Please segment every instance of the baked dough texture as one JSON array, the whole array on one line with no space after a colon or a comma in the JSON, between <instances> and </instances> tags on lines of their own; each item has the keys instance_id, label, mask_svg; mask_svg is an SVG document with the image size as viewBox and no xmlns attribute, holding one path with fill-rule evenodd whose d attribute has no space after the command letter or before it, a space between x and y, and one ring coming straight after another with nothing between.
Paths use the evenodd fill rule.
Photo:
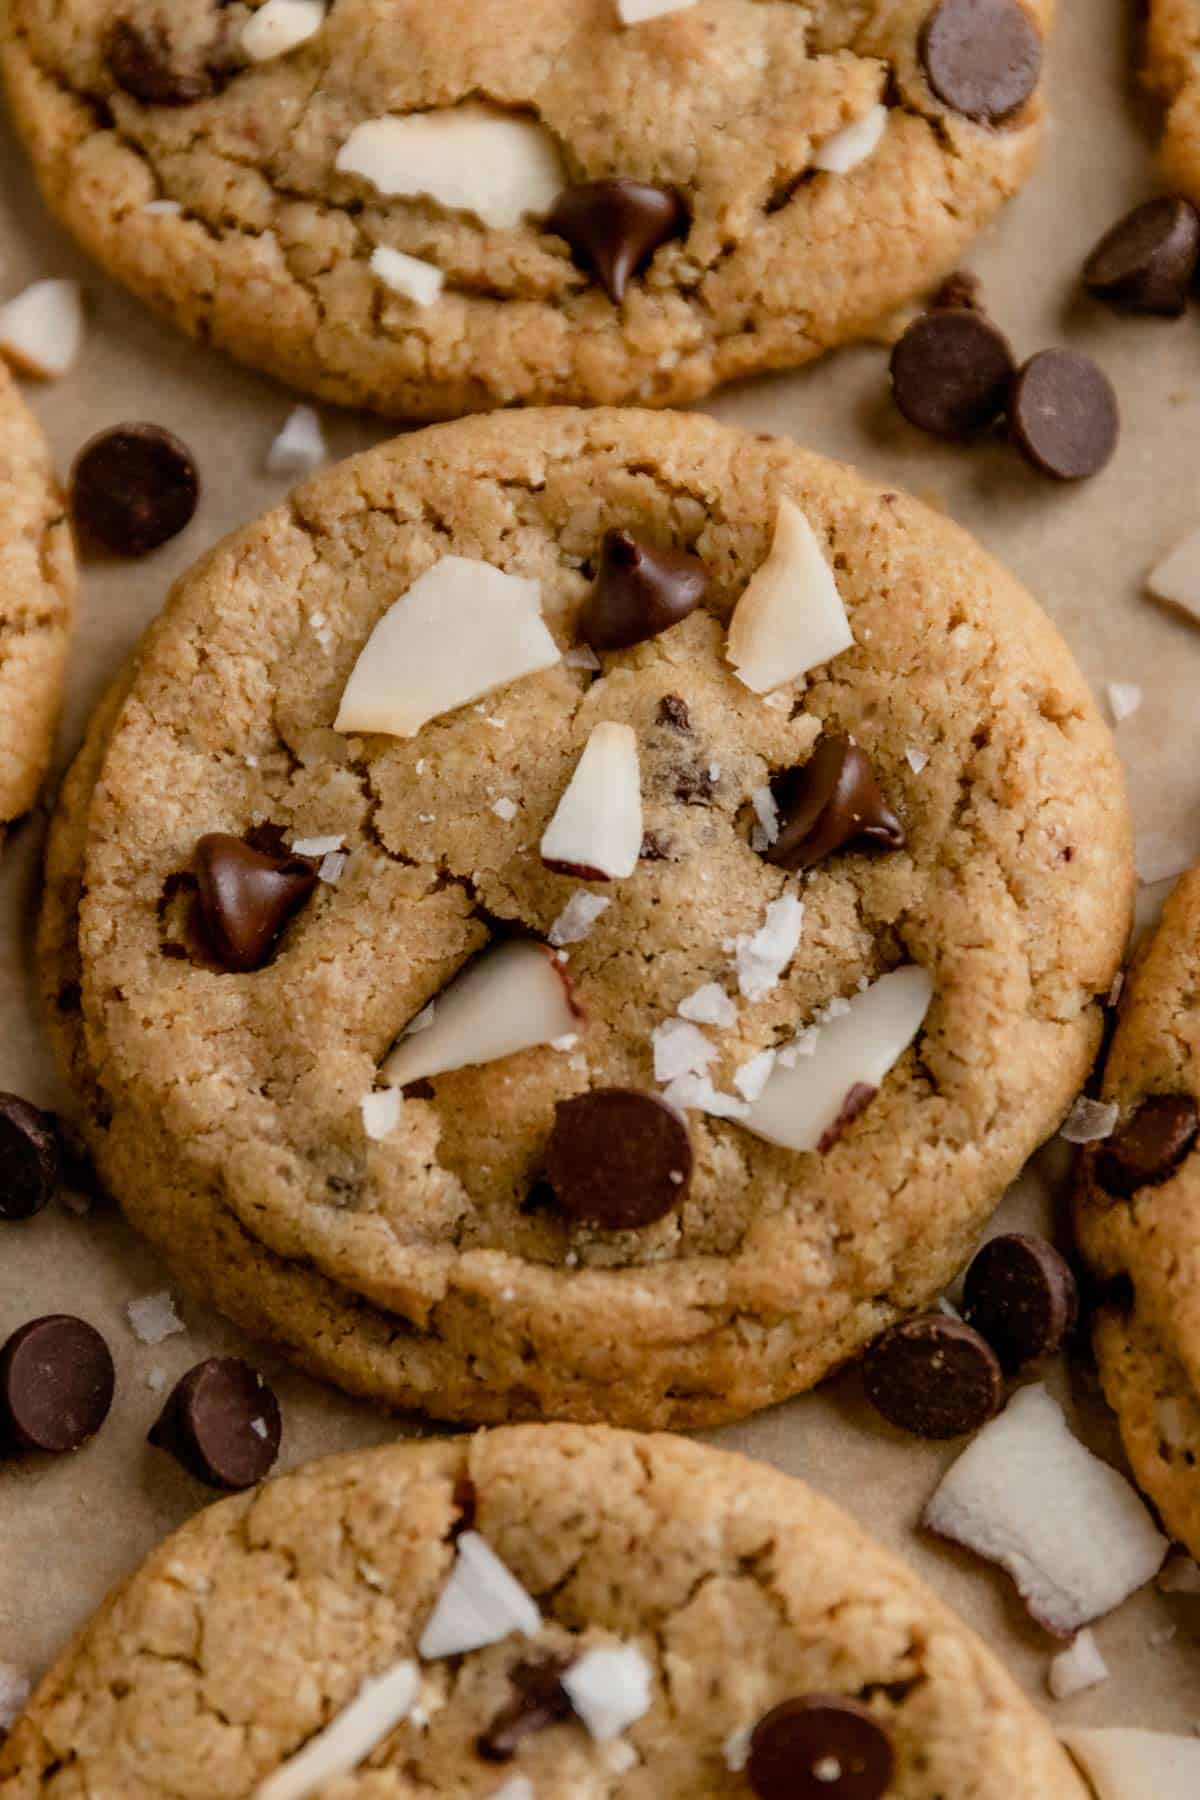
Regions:
<instances>
[{"instance_id":1,"label":"baked dough texture","mask_svg":"<svg viewBox=\"0 0 1200 1800\"><path fill-rule=\"evenodd\" d=\"M1172 186L1200 205L1200 24L1199 0L1148 0L1146 80L1165 106L1161 159L1165 175Z\"/></svg>"}]
</instances>

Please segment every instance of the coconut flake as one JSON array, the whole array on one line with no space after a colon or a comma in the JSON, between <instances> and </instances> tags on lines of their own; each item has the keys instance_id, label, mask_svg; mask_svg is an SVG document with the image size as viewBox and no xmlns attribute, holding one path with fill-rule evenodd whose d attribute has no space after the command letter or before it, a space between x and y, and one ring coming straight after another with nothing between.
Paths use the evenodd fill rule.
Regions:
<instances>
[{"instance_id":1,"label":"coconut flake","mask_svg":"<svg viewBox=\"0 0 1200 1800\"><path fill-rule=\"evenodd\" d=\"M1118 725L1139 710L1143 701L1143 689L1136 684L1119 682L1109 682L1106 688L1108 703L1114 723Z\"/></svg>"},{"instance_id":2,"label":"coconut flake","mask_svg":"<svg viewBox=\"0 0 1200 1800\"><path fill-rule=\"evenodd\" d=\"M540 1629L541 1619L537 1605L477 1531L467 1531L458 1538L456 1561L419 1641L419 1653L426 1661L463 1654L501 1641L517 1631L531 1637Z\"/></svg>"},{"instance_id":3,"label":"coconut flake","mask_svg":"<svg viewBox=\"0 0 1200 1800\"><path fill-rule=\"evenodd\" d=\"M305 477L314 473L328 461L329 454L319 417L312 407L301 405L293 409L267 453L265 468L268 475L288 478Z\"/></svg>"},{"instance_id":4,"label":"coconut flake","mask_svg":"<svg viewBox=\"0 0 1200 1800\"><path fill-rule=\"evenodd\" d=\"M1093 1632L1084 1628L1076 1637L1071 1645L1052 1659L1047 1672L1047 1687L1055 1699L1068 1699L1107 1680L1110 1672L1101 1654Z\"/></svg>"},{"instance_id":5,"label":"coconut flake","mask_svg":"<svg viewBox=\"0 0 1200 1800\"><path fill-rule=\"evenodd\" d=\"M611 899L582 891L573 895L551 926L548 942L556 948L583 941L588 937L597 920L612 903Z\"/></svg>"},{"instance_id":6,"label":"coconut flake","mask_svg":"<svg viewBox=\"0 0 1200 1800\"><path fill-rule=\"evenodd\" d=\"M378 1142L386 1140L399 1124L402 1107L402 1095L397 1087L380 1090L372 1090L362 1097L360 1106L364 1130L368 1138Z\"/></svg>"},{"instance_id":7,"label":"coconut flake","mask_svg":"<svg viewBox=\"0 0 1200 1800\"><path fill-rule=\"evenodd\" d=\"M567 182L554 136L537 120L482 101L468 101L456 106L382 117L360 123L343 144L335 160L338 171L363 177L382 194L426 197L450 211L465 211L486 225L501 230L515 228L526 216L545 217Z\"/></svg>"},{"instance_id":8,"label":"coconut flake","mask_svg":"<svg viewBox=\"0 0 1200 1800\"><path fill-rule=\"evenodd\" d=\"M171 1336L184 1332L186 1328L176 1309L172 1294L164 1290L127 1302L126 1313L132 1332L141 1343L152 1346L158 1345Z\"/></svg>"},{"instance_id":9,"label":"coconut flake","mask_svg":"<svg viewBox=\"0 0 1200 1800\"><path fill-rule=\"evenodd\" d=\"M772 1049L765 1049L738 1068L733 1077L734 1084L747 1102L753 1102L760 1097L770 1077L776 1061L776 1052Z\"/></svg>"},{"instance_id":10,"label":"coconut flake","mask_svg":"<svg viewBox=\"0 0 1200 1800\"><path fill-rule=\"evenodd\" d=\"M751 799L766 847L773 845L778 839L780 832L780 818L779 809L770 786L765 784L753 790Z\"/></svg>"},{"instance_id":11,"label":"coconut flake","mask_svg":"<svg viewBox=\"0 0 1200 1800\"><path fill-rule=\"evenodd\" d=\"M295 1755L255 1788L253 1800L306 1800L355 1769L411 1712L420 1689L420 1675L416 1663L405 1659L377 1677L364 1682L353 1701Z\"/></svg>"},{"instance_id":12,"label":"coconut flake","mask_svg":"<svg viewBox=\"0 0 1200 1800\"><path fill-rule=\"evenodd\" d=\"M290 847L296 855L317 859L338 851L343 847L345 840L344 834L294 839Z\"/></svg>"},{"instance_id":13,"label":"coconut flake","mask_svg":"<svg viewBox=\"0 0 1200 1800\"><path fill-rule=\"evenodd\" d=\"M927 753L914 746L908 746L905 750L905 756L910 768L915 775L920 775L927 766L930 759Z\"/></svg>"},{"instance_id":14,"label":"coconut flake","mask_svg":"<svg viewBox=\"0 0 1200 1800\"><path fill-rule=\"evenodd\" d=\"M732 1027L737 1021L737 1007L720 984L714 981L703 985L679 1004L677 1011L681 1018L700 1024L706 1024L722 1028Z\"/></svg>"},{"instance_id":15,"label":"coconut flake","mask_svg":"<svg viewBox=\"0 0 1200 1800\"><path fill-rule=\"evenodd\" d=\"M1119 1117L1119 1106L1114 1102L1102 1102L1081 1094L1076 1100L1067 1119L1062 1126L1060 1135L1069 1143L1081 1145L1103 1140L1111 1137Z\"/></svg>"},{"instance_id":16,"label":"coconut flake","mask_svg":"<svg viewBox=\"0 0 1200 1800\"><path fill-rule=\"evenodd\" d=\"M734 962L740 994L752 1002L760 1000L774 989L798 947L803 926L804 906L793 893L785 893L768 905L763 925L755 933L739 935L734 941Z\"/></svg>"},{"instance_id":17,"label":"coconut flake","mask_svg":"<svg viewBox=\"0 0 1200 1800\"><path fill-rule=\"evenodd\" d=\"M347 852L329 852L322 860L317 872L319 881L327 885L334 886L339 882L349 860Z\"/></svg>"},{"instance_id":18,"label":"coconut flake","mask_svg":"<svg viewBox=\"0 0 1200 1800\"><path fill-rule=\"evenodd\" d=\"M683 1074L671 1082L664 1090L662 1098L680 1112L697 1111L716 1117L737 1120L745 1118L750 1108L745 1102L717 1091L706 1075Z\"/></svg>"},{"instance_id":19,"label":"coconut flake","mask_svg":"<svg viewBox=\"0 0 1200 1800\"><path fill-rule=\"evenodd\" d=\"M656 1026L651 1035L653 1050L655 1079L665 1084L684 1074L703 1074L717 1054L716 1046L694 1024L679 1018L671 1018Z\"/></svg>"},{"instance_id":20,"label":"coconut flake","mask_svg":"<svg viewBox=\"0 0 1200 1800\"><path fill-rule=\"evenodd\" d=\"M383 284L415 305L424 308L431 306L440 298L446 280L441 269L435 265L387 246L377 246L370 258L370 269Z\"/></svg>"},{"instance_id":21,"label":"coconut flake","mask_svg":"<svg viewBox=\"0 0 1200 1800\"><path fill-rule=\"evenodd\" d=\"M882 140L888 121L888 109L883 103L877 103L862 116L834 134L820 145L813 156L812 165L815 169L841 175L847 174L873 154Z\"/></svg>"},{"instance_id":22,"label":"coconut flake","mask_svg":"<svg viewBox=\"0 0 1200 1800\"><path fill-rule=\"evenodd\" d=\"M641 1651L633 1645L615 1647L600 1646L587 1651L564 1671L561 1681L574 1709L596 1742L610 1743L649 1711L652 1703L652 1681L650 1667Z\"/></svg>"}]
</instances>

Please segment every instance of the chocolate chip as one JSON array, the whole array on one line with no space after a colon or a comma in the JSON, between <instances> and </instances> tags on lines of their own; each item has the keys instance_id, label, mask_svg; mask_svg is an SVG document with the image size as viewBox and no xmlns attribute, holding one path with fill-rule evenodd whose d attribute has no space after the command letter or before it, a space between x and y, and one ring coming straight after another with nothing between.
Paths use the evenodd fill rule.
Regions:
<instances>
[{"instance_id":1,"label":"chocolate chip","mask_svg":"<svg viewBox=\"0 0 1200 1800\"><path fill-rule=\"evenodd\" d=\"M1184 310L1200 257L1200 215L1189 201L1179 196L1163 196L1139 205L1112 227L1097 244L1084 265L1083 280L1088 290L1112 305L1137 312L1178 318Z\"/></svg>"},{"instance_id":2,"label":"chocolate chip","mask_svg":"<svg viewBox=\"0 0 1200 1800\"><path fill-rule=\"evenodd\" d=\"M517 1663L509 1672L509 1679L515 1691L513 1699L500 1711L476 1741L477 1752L484 1760L500 1763L511 1761L526 1738L572 1715L572 1706L561 1679L571 1665L571 1658L550 1654L540 1659Z\"/></svg>"},{"instance_id":3,"label":"chocolate chip","mask_svg":"<svg viewBox=\"0 0 1200 1800\"><path fill-rule=\"evenodd\" d=\"M982 283L974 272L967 270L956 270L944 280L938 289L928 310L955 308L966 308L982 312Z\"/></svg>"},{"instance_id":4,"label":"chocolate chip","mask_svg":"<svg viewBox=\"0 0 1200 1800\"><path fill-rule=\"evenodd\" d=\"M61 1177L61 1157L56 1122L53 1116L38 1109L16 1095L0 1092L0 1223L27 1219L44 1209L56 1191Z\"/></svg>"},{"instance_id":5,"label":"chocolate chip","mask_svg":"<svg viewBox=\"0 0 1200 1800\"><path fill-rule=\"evenodd\" d=\"M811 1695L789 1699L772 1709L758 1722L752 1735L747 1768L750 1787L759 1800L881 1800L891 1781L895 1758L887 1730L862 1703L835 1695Z\"/></svg>"},{"instance_id":6,"label":"chocolate chip","mask_svg":"<svg viewBox=\"0 0 1200 1800\"><path fill-rule=\"evenodd\" d=\"M818 1143L818 1152L824 1154L834 1147L857 1117L861 1114L876 1096L878 1088L870 1084L855 1082L849 1089L837 1118L823 1134Z\"/></svg>"},{"instance_id":7,"label":"chocolate chip","mask_svg":"<svg viewBox=\"0 0 1200 1800\"><path fill-rule=\"evenodd\" d=\"M175 1386L147 1441L169 1453L195 1478L211 1487L234 1492L255 1485L267 1475L278 1455L281 1437L281 1418L277 1399L260 1374L244 1361L229 1357L213 1357L193 1367Z\"/></svg>"},{"instance_id":8,"label":"chocolate chip","mask_svg":"<svg viewBox=\"0 0 1200 1800\"><path fill-rule=\"evenodd\" d=\"M959 440L985 429L1003 413L1016 365L1008 340L983 313L962 305L935 309L915 319L893 347L890 364L893 395L900 412L915 426L937 436Z\"/></svg>"},{"instance_id":9,"label":"chocolate chip","mask_svg":"<svg viewBox=\"0 0 1200 1800\"><path fill-rule=\"evenodd\" d=\"M1003 1396L1003 1373L998 1357L980 1333L958 1319L936 1314L903 1322L887 1331L871 1348L863 1365L864 1384L868 1399L889 1422L903 1430L928 1439L951 1438L980 1428L998 1412Z\"/></svg>"},{"instance_id":10,"label":"chocolate chip","mask_svg":"<svg viewBox=\"0 0 1200 1800\"><path fill-rule=\"evenodd\" d=\"M311 893L318 879L312 860L291 854L278 855L257 849L228 833L212 833L200 838L195 855L195 869L198 879L198 916L206 943L221 966L230 972L248 972L264 967L288 922Z\"/></svg>"},{"instance_id":11,"label":"chocolate chip","mask_svg":"<svg viewBox=\"0 0 1200 1800\"><path fill-rule=\"evenodd\" d=\"M40 1451L60 1453L76 1450L97 1432L109 1413L116 1381L112 1359L102 1336L85 1321L66 1315L50 1315L29 1322L13 1333L0 1351L0 1439L10 1451Z\"/></svg>"},{"instance_id":12,"label":"chocolate chip","mask_svg":"<svg viewBox=\"0 0 1200 1800\"><path fill-rule=\"evenodd\" d=\"M1009 1373L1059 1348L1073 1327L1078 1314L1078 1289L1073 1272L1063 1256L1044 1238L1023 1234L1006 1234L989 1241L974 1258L965 1276L963 1310L965 1320L987 1340Z\"/></svg>"},{"instance_id":13,"label":"chocolate chip","mask_svg":"<svg viewBox=\"0 0 1200 1800\"><path fill-rule=\"evenodd\" d=\"M701 559L684 552L656 547L624 531L612 530L605 535L597 579L579 617L579 636L596 651L619 651L659 635L687 617L700 604L708 585L708 571Z\"/></svg>"},{"instance_id":14,"label":"chocolate chip","mask_svg":"<svg viewBox=\"0 0 1200 1800\"><path fill-rule=\"evenodd\" d=\"M682 732L691 731L690 711L686 703L680 696L673 694L665 694L660 700L656 716L657 722Z\"/></svg>"},{"instance_id":15,"label":"chocolate chip","mask_svg":"<svg viewBox=\"0 0 1200 1800\"><path fill-rule=\"evenodd\" d=\"M1038 353L1023 366L1013 383L1009 405L1009 418L1014 441L1032 464L1042 472L1060 480L1077 480L1092 476L1106 465L1116 448L1119 432L1119 409L1113 387L1101 369L1088 357L1073 350L1055 349Z\"/></svg>"},{"instance_id":16,"label":"chocolate chip","mask_svg":"<svg viewBox=\"0 0 1200 1800\"><path fill-rule=\"evenodd\" d=\"M662 244L683 232L688 216L679 196L671 190L623 178L579 184L562 191L545 222L546 230L567 240L577 260L595 273L615 304L621 304L631 277L640 271Z\"/></svg>"},{"instance_id":17,"label":"chocolate chip","mask_svg":"<svg viewBox=\"0 0 1200 1800\"><path fill-rule=\"evenodd\" d=\"M146 423L129 423L107 430L92 438L79 453L72 472L71 505L76 526L116 554L132 557L144 556L181 532L195 514L199 493L199 477L191 453L179 439L161 427Z\"/></svg>"},{"instance_id":18,"label":"chocolate chip","mask_svg":"<svg viewBox=\"0 0 1200 1800\"><path fill-rule=\"evenodd\" d=\"M613 1231L644 1228L665 1217L685 1199L692 1172L692 1152L686 1124L674 1110L655 1095L637 1089L603 1088L557 1103L555 1124L546 1151L545 1171L561 1208L576 1220Z\"/></svg>"},{"instance_id":19,"label":"chocolate chip","mask_svg":"<svg viewBox=\"0 0 1200 1800\"><path fill-rule=\"evenodd\" d=\"M177 107L190 105L211 96L215 86L212 75L203 69L182 67L176 60L172 45L161 23L140 25L127 18L117 19L108 32L104 55L114 80L126 92L144 104Z\"/></svg>"},{"instance_id":20,"label":"chocolate chip","mask_svg":"<svg viewBox=\"0 0 1200 1800\"><path fill-rule=\"evenodd\" d=\"M903 848L906 840L902 825L884 799L868 756L847 737L839 734L822 735L807 763L784 773L773 785L780 816L780 835L766 853L769 863L793 871L808 869L836 851L847 847L893 850Z\"/></svg>"},{"instance_id":21,"label":"chocolate chip","mask_svg":"<svg viewBox=\"0 0 1200 1800\"><path fill-rule=\"evenodd\" d=\"M1200 1116L1195 1100L1187 1095L1157 1095L1147 1098L1096 1154L1095 1169L1100 1185L1112 1194L1126 1199L1143 1187L1159 1185L1170 1178L1195 1145L1200 1127Z\"/></svg>"},{"instance_id":22,"label":"chocolate chip","mask_svg":"<svg viewBox=\"0 0 1200 1800\"><path fill-rule=\"evenodd\" d=\"M1040 75L1043 51L1042 40L1030 15L1019 0L941 0L925 22L920 39L920 55L932 90L948 106L976 122L996 124L1012 116L1033 94Z\"/></svg>"}]
</instances>

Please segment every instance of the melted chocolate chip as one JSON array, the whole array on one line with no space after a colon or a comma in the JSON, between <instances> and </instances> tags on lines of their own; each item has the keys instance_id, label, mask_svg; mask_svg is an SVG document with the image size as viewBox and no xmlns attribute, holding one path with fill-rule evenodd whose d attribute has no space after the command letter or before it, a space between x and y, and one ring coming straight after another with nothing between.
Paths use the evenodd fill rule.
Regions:
<instances>
[{"instance_id":1,"label":"melted chocolate chip","mask_svg":"<svg viewBox=\"0 0 1200 1800\"><path fill-rule=\"evenodd\" d=\"M213 1357L198 1364L178 1381L147 1441L169 1453L196 1479L219 1490L236 1491L255 1485L266 1476L277 1458L281 1439L281 1419L277 1399L258 1372L239 1359Z\"/></svg>"},{"instance_id":2,"label":"melted chocolate chip","mask_svg":"<svg viewBox=\"0 0 1200 1800\"><path fill-rule=\"evenodd\" d=\"M38 1109L16 1095L0 1092L0 1222L25 1220L44 1209L58 1188L61 1174L61 1156L56 1122L53 1116Z\"/></svg>"},{"instance_id":3,"label":"melted chocolate chip","mask_svg":"<svg viewBox=\"0 0 1200 1800\"><path fill-rule=\"evenodd\" d=\"M546 1174L561 1208L574 1219L609 1231L641 1229L658 1221L678 1207L686 1197L692 1171L692 1151L686 1124L672 1108L652 1093L625 1088L598 1089L557 1104L555 1124L546 1150Z\"/></svg>"},{"instance_id":4,"label":"melted chocolate chip","mask_svg":"<svg viewBox=\"0 0 1200 1800\"><path fill-rule=\"evenodd\" d=\"M509 1671L509 1679L515 1691L513 1697L478 1737L476 1746L479 1756L488 1761L502 1763L510 1761L526 1738L572 1715L572 1705L560 1679L571 1665L571 1659L556 1654L537 1659L518 1663Z\"/></svg>"},{"instance_id":5,"label":"melted chocolate chip","mask_svg":"<svg viewBox=\"0 0 1200 1800\"><path fill-rule=\"evenodd\" d=\"M882 1800L893 1775L894 1755L889 1735L872 1713L859 1702L836 1695L817 1695L792 1698L771 1709L757 1724L752 1735L747 1770L750 1787L759 1800Z\"/></svg>"},{"instance_id":6,"label":"melted chocolate chip","mask_svg":"<svg viewBox=\"0 0 1200 1800\"><path fill-rule=\"evenodd\" d=\"M666 694L660 700L656 716L657 722L682 732L691 731L691 722L689 709L686 703L680 696L673 694Z\"/></svg>"},{"instance_id":7,"label":"melted chocolate chip","mask_svg":"<svg viewBox=\"0 0 1200 1800\"><path fill-rule=\"evenodd\" d=\"M835 852L847 847L893 850L903 848L906 840L902 824L884 799L871 764L865 753L845 736L826 733L819 740L807 764L788 771L773 784L780 815L780 835L767 852L767 861L793 872L810 868Z\"/></svg>"},{"instance_id":8,"label":"melted chocolate chip","mask_svg":"<svg viewBox=\"0 0 1200 1800\"><path fill-rule=\"evenodd\" d=\"M1155 1095L1143 1101L1134 1113L1098 1151L1095 1158L1095 1173L1102 1187L1115 1197L1128 1198L1143 1187L1159 1185L1171 1177L1196 1144L1200 1123L1197 1103L1189 1095Z\"/></svg>"},{"instance_id":9,"label":"melted chocolate chip","mask_svg":"<svg viewBox=\"0 0 1200 1800\"><path fill-rule=\"evenodd\" d=\"M118 555L142 557L178 534L192 519L199 497L199 477L191 453L175 435L153 424L133 423L109 429L92 438L78 454L71 477L71 505L76 527Z\"/></svg>"},{"instance_id":10,"label":"melted chocolate chip","mask_svg":"<svg viewBox=\"0 0 1200 1800\"><path fill-rule=\"evenodd\" d=\"M118 86L143 104L176 107L188 106L208 97L215 91L215 81L208 70L180 65L162 23L141 25L122 17L111 26L106 40L105 55L109 69Z\"/></svg>"},{"instance_id":11,"label":"melted chocolate chip","mask_svg":"<svg viewBox=\"0 0 1200 1800\"><path fill-rule=\"evenodd\" d=\"M612 530L604 536L599 572L592 590L580 613L579 636L596 651L619 651L659 635L691 614L704 597L710 577L702 560L685 552L653 546L624 531Z\"/></svg>"},{"instance_id":12,"label":"melted chocolate chip","mask_svg":"<svg viewBox=\"0 0 1200 1800\"><path fill-rule=\"evenodd\" d=\"M221 966L230 972L250 972L264 967L287 924L317 884L317 873L312 860L291 854L277 855L257 849L227 833L212 833L200 838L195 855L195 869L198 880L198 918L206 943Z\"/></svg>"},{"instance_id":13,"label":"melted chocolate chip","mask_svg":"<svg viewBox=\"0 0 1200 1800\"><path fill-rule=\"evenodd\" d=\"M1003 1373L998 1357L978 1331L950 1316L934 1314L902 1322L888 1331L872 1346L863 1364L864 1387L869 1400L888 1421L900 1429L927 1439L946 1439L979 1429L999 1411L1003 1395Z\"/></svg>"},{"instance_id":14,"label":"melted chocolate chip","mask_svg":"<svg viewBox=\"0 0 1200 1800\"><path fill-rule=\"evenodd\" d=\"M963 1318L989 1342L1007 1372L1013 1372L1039 1357L1059 1349L1078 1317L1078 1287L1070 1266L1056 1248L1044 1238L1025 1234L1006 1234L989 1241L974 1258L964 1280Z\"/></svg>"},{"instance_id":15,"label":"melted chocolate chip","mask_svg":"<svg viewBox=\"0 0 1200 1800\"><path fill-rule=\"evenodd\" d=\"M1129 311L1176 318L1183 313L1200 258L1200 215L1190 201L1178 196L1164 196L1139 205L1112 227L1097 244L1084 265L1083 282L1090 292L1112 305Z\"/></svg>"},{"instance_id":16,"label":"melted chocolate chip","mask_svg":"<svg viewBox=\"0 0 1200 1800\"><path fill-rule=\"evenodd\" d=\"M1116 449L1119 433L1119 410L1115 393L1105 373L1088 357L1074 350L1056 349L1039 352L1024 365L1013 382L1009 404L1009 420L1014 442L1036 469L1058 480L1071 481L1093 476L1107 464Z\"/></svg>"},{"instance_id":17,"label":"melted chocolate chip","mask_svg":"<svg viewBox=\"0 0 1200 1800\"><path fill-rule=\"evenodd\" d=\"M681 234L687 222L687 212L676 192L624 178L579 184L562 191L544 224L548 231L566 239L579 263L594 272L615 304L621 304L631 278L648 263L657 249L670 239Z\"/></svg>"},{"instance_id":18,"label":"melted chocolate chip","mask_svg":"<svg viewBox=\"0 0 1200 1800\"><path fill-rule=\"evenodd\" d=\"M1016 363L1008 340L984 313L963 305L935 309L915 319L896 343L889 359L893 393L898 410L915 426L939 437L964 439L985 429L1004 412Z\"/></svg>"},{"instance_id":19,"label":"melted chocolate chip","mask_svg":"<svg viewBox=\"0 0 1200 1800\"><path fill-rule=\"evenodd\" d=\"M11 1335L0 1352L0 1441L7 1450L61 1453L76 1450L97 1432L110 1411L115 1387L114 1363L102 1336L85 1321L66 1315L51 1315L28 1322Z\"/></svg>"},{"instance_id":20,"label":"melted chocolate chip","mask_svg":"<svg viewBox=\"0 0 1200 1800\"><path fill-rule=\"evenodd\" d=\"M1035 91L1041 71L1043 45L1033 19L1019 0L940 0L926 21L920 37L920 55L932 90L948 106L976 122L1000 124L1019 110Z\"/></svg>"}]
</instances>

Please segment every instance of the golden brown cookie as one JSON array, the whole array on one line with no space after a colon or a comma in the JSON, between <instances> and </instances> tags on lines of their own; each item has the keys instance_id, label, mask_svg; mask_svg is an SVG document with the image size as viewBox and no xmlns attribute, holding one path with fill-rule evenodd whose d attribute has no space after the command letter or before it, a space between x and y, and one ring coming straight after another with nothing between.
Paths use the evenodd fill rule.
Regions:
<instances>
[{"instance_id":1,"label":"golden brown cookie","mask_svg":"<svg viewBox=\"0 0 1200 1800\"><path fill-rule=\"evenodd\" d=\"M1197 54L1200 50L1200 3L1196 0L1149 0L1146 79L1166 109L1161 155L1166 176L1178 190L1200 204L1200 75L1197 71Z\"/></svg>"}]
</instances>

